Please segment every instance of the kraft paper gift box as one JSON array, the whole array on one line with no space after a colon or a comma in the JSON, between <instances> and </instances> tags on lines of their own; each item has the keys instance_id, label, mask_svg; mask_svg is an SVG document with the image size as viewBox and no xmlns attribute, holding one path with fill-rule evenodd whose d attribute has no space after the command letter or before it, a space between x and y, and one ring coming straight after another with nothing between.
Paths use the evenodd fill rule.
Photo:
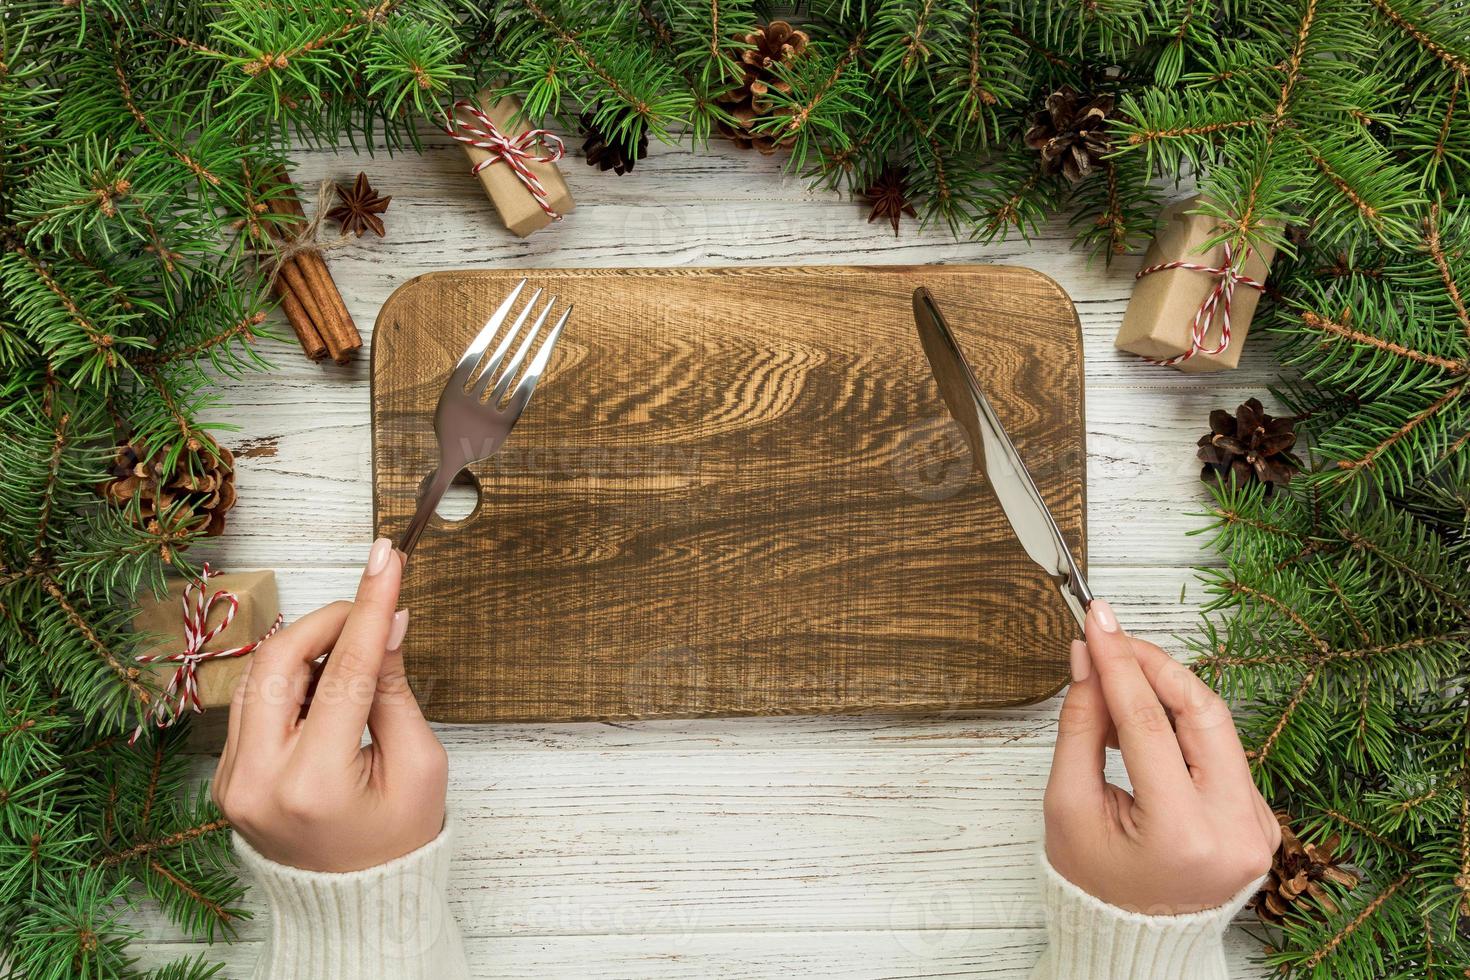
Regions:
<instances>
[{"instance_id":1,"label":"kraft paper gift box","mask_svg":"<svg viewBox=\"0 0 1470 980\"><path fill-rule=\"evenodd\" d=\"M538 203L535 196L510 165L491 151L460 142L473 168L486 161L496 160L480 169L477 176L507 229L519 237L525 237L555 220ZM494 100L488 88L477 95L475 101L501 134L512 140L533 127L523 115L519 99L509 96ZM547 191L546 203L558 216L574 211L575 204L556 162L529 161L526 166ZM454 110L458 126L475 125L476 121L457 106ZM539 143L529 149L533 156L545 156L548 152Z\"/></svg>"},{"instance_id":2,"label":"kraft paper gift box","mask_svg":"<svg viewBox=\"0 0 1470 980\"><path fill-rule=\"evenodd\" d=\"M1222 277L1194 269L1169 269L1145 273L1137 280L1115 342L1116 348L1156 360L1164 360L1190 350L1195 317ZM1143 269L1169 262L1182 261L1214 268L1223 268L1225 248L1223 242L1204 252L1199 247L1220 232L1218 219L1210 215L1186 213L1200 206L1201 198L1196 196L1171 204L1161 212L1161 225L1144 258ZM1231 302L1231 343L1219 354L1200 352L1172 366L1183 372L1217 371L1236 368L1261 291L1245 283L1237 283ZM1250 252L1243 265L1234 257L1242 275L1264 284L1276 249L1269 245ZM1202 344L1206 351L1219 346L1223 324L1223 304L1217 304Z\"/></svg>"},{"instance_id":3,"label":"kraft paper gift box","mask_svg":"<svg viewBox=\"0 0 1470 980\"><path fill-rule=\"evenodd\" d=\"M273 570L212 574L204 584L205 600L221 590L235 594L239 606L230 625L201 648L206 652L235 648L257 641L272 629L279 614L278 592ZM142 652L146 655L163 656L184 652L185 646L182 594L191 580L173 579L163 600L146 594L133 623L134 631L165 639ZM206 708L227 706L252 654L206 660L197 664L196 673L200 704ZM146 665L160 690L167 686L180 663L166 660ZM230 605L222 598L209 608L205 622L206 630L222 622Z\"/></svg>"}]
</instances>

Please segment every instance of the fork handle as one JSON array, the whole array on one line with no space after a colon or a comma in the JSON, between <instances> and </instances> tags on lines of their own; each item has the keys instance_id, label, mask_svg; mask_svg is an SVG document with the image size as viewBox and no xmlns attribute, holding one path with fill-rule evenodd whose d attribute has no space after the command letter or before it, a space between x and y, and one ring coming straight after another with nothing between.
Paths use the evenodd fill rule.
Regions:
<instances>
[{"instance_id":1,"label":"fork handle","mask_svg":"<svg viewBox=\"0 0 1470 980\"><path fill-rule=\"evenodd\" d=\"M441 463L421 497L415 514L409 526L399 540L398 550L404 554L405 565L429 520L459 471Z\"/></svg>"}]
</instances>

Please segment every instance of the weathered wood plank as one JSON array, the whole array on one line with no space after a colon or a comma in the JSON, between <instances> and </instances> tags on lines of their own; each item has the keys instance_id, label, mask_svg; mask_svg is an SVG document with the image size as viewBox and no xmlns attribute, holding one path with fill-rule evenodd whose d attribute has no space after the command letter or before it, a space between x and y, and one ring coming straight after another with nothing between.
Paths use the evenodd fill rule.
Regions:
<instances>
[{"instance_id":1,"label":"weathered wood plank","mask_svg":"<svg viewBox=\"0 0 1470 980\"><path fill-rule=\"evenodd\" d=\"M685 932L542 937L467 938L466 950L476 978L525 978L579 980L790 980L912 980L917 977L987 978L1009 980L1025 977L1044 949L1044 932L1024 929L958 930L913 929L876 931ZM256 943L208 947L198 944L139 944L131 949L149 967L187 953L203 953L226 962L225 977L244 977L255 961ZM1259 944L1236 928L1227 938L1232 980L1256 980L1267 972L1252 960L1259 957Z\"/></svg>"},{"instance_id":2,"label":"weathered wood plank","mask_svg":"<svg viewBox=\"0 0 1470 980\"><path fill-rule=\"evenodd\" d=\"M809 733L788 741L770 729L765 739L713 747L688 739L675 748L620 746L621 732L589 726L528 747L525 739L500 743L506 727L451 731L450 805L456 833L451 905L469 935L560 935L597 932L848 930L1017 928L1042 926L1034 860L1040 846L1040 804L1050 765L1051 747L992 738L977 727L941 723L932 730L852 732L822 742ZM153 939L173 933L152 913L143 922ZM258 920L243 927L245 939L263 936ZM1108 778L1124 783L1122 767L1114 758ZM686 728L686 734L717 731L712 722Z\"/></svg>"}]
</instances>

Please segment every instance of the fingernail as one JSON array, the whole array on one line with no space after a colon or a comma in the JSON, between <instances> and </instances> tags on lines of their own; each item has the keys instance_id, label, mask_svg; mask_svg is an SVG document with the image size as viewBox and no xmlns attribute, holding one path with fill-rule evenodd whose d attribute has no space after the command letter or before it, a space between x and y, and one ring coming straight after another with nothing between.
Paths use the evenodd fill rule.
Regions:
<instances>
[{"instance_id":1,"label":"fingernail","mask_svg":"<svg viewBox=\"0 0 1470 980\"><path fill-rule=\"evenodd\" d=\"M1115 633L1120 632L1120 627L1113 611L1108 603L1101 599L1094 599L1089 608L1089 614L1099 628L1108 633Z\"/></svg>"},{"instance_id":2,"label":"fingernail","mask_svg":"<svg viewBox=\"0 0 1470 980\"><path fill-rule=\"evenodd\" d=\"M1086 681L1090 675L1090 656L1085 643L1079 640L1075 640L1071 643L1070 652L1070 664L1073 683L1080 683Z\"/></svg>"},{"instance_id":3,"label":"fingernail","mask_svg":"<svg viewBox=\"0 0 1470 980\"><path fill-rule=\"evenodd\" d=\"M405 636L409 621L409 610L403 609L396 611L393 617L386 645L387 651L392 652L398 650Z\"/></svg>"},{"instance_id":4,"label":"fingernail","mask_svg":"<svg viewBox=\"0 0 1470 980\"><path fill-rule=\"evenodd\" d=\"M366 574L370 576L375 575L383 571L386 566L392 551L392 543L387 537L381 537L375 541L370 553L366 568Z\"/></svg>"}]
</instances>

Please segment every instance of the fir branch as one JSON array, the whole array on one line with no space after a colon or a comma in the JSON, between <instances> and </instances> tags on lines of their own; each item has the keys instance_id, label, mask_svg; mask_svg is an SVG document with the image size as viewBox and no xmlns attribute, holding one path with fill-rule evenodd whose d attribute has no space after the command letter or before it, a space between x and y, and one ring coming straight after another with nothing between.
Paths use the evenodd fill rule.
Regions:
<instances>
[{"instance_id":1,"label":"fir branch","mask_svg":"<svg viewBox=\"0 0 1470 980\"><path fill-rule=\"evenodd\" d=\"M151 822L153 807L158 794L160 778L163 772L165 743L163 740L156 740L153 744L153 756L144 792L138 825L143 828L147 828Z\"/></svg>"},{"instance_id":2,"label":"fir branch","mask_svg":"<svg viewBox=\"0 0 1470 980\"><path fill-rule=\"evenodd\" d=\"M1351 184L1314 148L1302 140L1301 146L1318 170L1339 192L1343 197L1349 201L1366 220L1376 226L1380 224L1381 216L1377 208L1365 199L1363 195Z\"/></svg>"},{"instance_id":3,"label":"fir branch","mask_svg":"<svg viewBox=\"0 0 1470 980\"><path fill-rule=\"evenodd\" d=\"M183 360L193 360L214 350L225 347L238 340L252 341L259 336L258 329L267 318L265 313L257 311L240 318L215 333L183 346L140 356L133 358L134 366L141 368L151 368Z\"/></svg>"},{"instance_id":4,"label":"fir branch","mask_svg":"<svg viewBox=\"0 0 1470 980\"><path fill-rule=\"evenodd\" d=\"M1466 339L1470 341L1470 311L1468 311L1455 278L1449 267L1441 237L1439 225L1440 205L1437 201L1430 206L1425 222L1426 231L1425 246L1439 274L1445 290L1451 301L1464 332ZM1460 79L1456 77L1456 89L1457 93Z\"/></svg>"},{"instance_id":5,"label":"fir branch","mask_svg":"<svg viewBox=\"0 0 1470 980\"><path fill-rule=\"evenodd\" d=\"M11 249L29 265L38 280L56 297L72 320L85 334L108 370L116 369L120 363L114 344L115 338L92 321L81 309L76 298L61 286L48 268L35 256L17 243Z\"/></svg>"},{"instance_id":6,"label":"fir branch","mask_svg":"<svg viewBox=\"0 0 1470 980\"><path fill-rule=\"evenodd\" d=\"M968 43L967 51L968 69L967 74L969 103L974 107L981 105L996 106L1000 101L993 88L982 84L982 79L989 74L990 68L983 59L981 53L980 20L980 0L972 0L968 5L969 12L967 39ZM972 123L977 121L973 116L977 109L972 107Z\"/></svg>"},{"instance_id":7,"label":"fir branch","mask_svg":"<svg viewBox=\"0 0 1470 980\"><path fill-rule=\"evenodd\" d=\"M782 127L787 131L793 133L803 130L812 116L827 97L835 90L840 79L861 53L866 37L865 32L859 31L857 35L848 45L828 75L804 101L791 107L789 117Z\"/></svg>"},{"instance_id":8,"label":"fir branch","mask_svg":"<svg viewBox=\"0 0 1470 980\"><path fill-rule=\"evenodd\" d=\"M1181 137L1212 136L1240 129L1253 128L1260 125L1260 120L1252 118L1241 118L1216 121L1199 125L1170 127L1166 128L1150 128L1146 127L1130 132L1126 139L1127 144L1136 146L1157 141L1175 139Z\"/></svg>"},{"instance_id":9,"label":"fir branch","mask_svg":"<svg viewBox=\"0 0 1470 980\"><path fill-rule=\"evenodd\" d=\"M215 922L222 926L228 927L234 920L234 914L221 903L209 897L155 859L150 858L147 863L148 869L163 878L194 902L195 906L202 909L212 917Z\"/></svg>"},{"instance_id":10,"label":"fir branch","mask_svg":"<svg viewBox=\"0 0 1470 980\"><path fill-rule=\"evenodd\" d=\"M1437 166L1443 163L1448 151L1451 132L1451 124L1457 108L1462 84L1465 76L1457 73L1453 78L1451 91L1440 125L1438 135L1433 148L1433 165ZM1438 207L1437 202L1434 207Z\"/></svg>"},{"instance_id":11,"label":"fir branch","mask_svg":"<svg viewBox=\"0 0 1470 980\"><path fill-rule=\"evenodd\" d=\"M1109 253L1116 255L1126 254L1128 244L1127 227L1123 214L1118 185L1119 179L1117 166L1112 160L1104 161L1107 195L1107 207L1095 220L1096 225L1107 229L1107 249Z\"/></svg>"},{"instance_id":12,"label":"fir branch","mask_svg":"<svg viewBox=\"0 0 1470 980\"><path fill-rule=\"evenodd\" d=\"M1345 323L1332 320L1308 310L1303 310L1300 314L1301 322L1315 330L1380 350L1406 360L1434 366L1452 375L1459 376L1470 372L1470 368L1462 361L1446 358L1409 348L1397 343L1385 340L1349 326Z\"/></svg>"},{"instance_id":13,"label":"fir branch","mask_svg":"<svg viewBox=\"0 0 1470 980\"><path fill-rule=\"evenodd\" d=\"M1275 747L1293 716L1300 707L1307 694L1318 679L1318 670L1314 668L1304 674L1298 686L1283 708L1264 741L1259 746L1247 749L1246 754L1253 768L1257 768L1265 762Z\"/></svg>"},{"instance_id":14,"label":"fir branch","mask_svg":"<svg viewBox=\"0 0 1470 980\"><path fill-rule=\"evenodd\" d=\"M1463 741L1459 777L1460 788L1459 827L1459 872L1454 881L1460 892L1459 915L1470 915L1470 702L1467 702L1466 712L1462 721Z\"/></svg>"},{"instance_id":15,"label":"fir branch","mask_svg":"<svg viewBox=\"0 0 1470 980\"><path fill-rule=\"evenodd\" d=\"M674 43L674 37L667 24L656 15L650 5L642 0L636 4L638 15L650 28L657 43L666 50L672 50ZM717 0L711 0L712 10L717 12ZM711 53L715 51L712 46Z\"/></svg>"},{"instance_id":16,"label":"fir branch","mask_svg":"<svg viewBox=\"0 0 1470 980\"><path fill-rule=\"evenodd\" d=\"M359 9L345 8L339 12L347 14L349 18L336 29L321 34L301 43L279 50L258 52L256 56L240 65L241 70L252 78L266 73L283 71L291 66L292 61L322 49L348 36L361 27L381 22L396 5L397 0L382 0L375 5Z\"/></svg>"},{"instance_id":17,"label":"fir branch","mask_svg":"<svg viewBox=\"0 0 1470 980\"><path fill-rule=\"evenodd\" d=\"M94 864L101 867L112 867L166 850L174 849L209 835L230 829L230 822L222 817L157 838L130 845L122 850L107 854L95 860Z\"/></svg>"},{"instance_id":18,"label":"fir branch","mask_svg":"<svg viewBox=\"0 0 1470 980\"><path fill-rule=\"evenodd\" d=\"M1385 888L1370 902L1331 936L1326 943L1311 953L1302 964L1303 969L1311 970L1328 957L1341 945L1344 940L1355 932L1413 878L1414 873L1412 869L1402 874Z\"/></svg>"},{"instance_id":19,"label":"fir branch","mask_svg":"<svg viewBox=\"0 0 1470 980\"><path fill-rule=\"evenodd\" d=\"M1445 450L1436 458L1436 465L1442 463L1448 459L1458 454L1466 445L1470 440L1470 429L1468 429L1462 434L1447 446Z\"/></svg>"},{"instance_id":20,"label":"fir branch","mask_svg":"<svg viewBox=\"0 0 1470 980\"><path fill-rule=\"evenodd\" d=\"M1039 171L1033 174L1002 202L1001 206L995 210L987 221L986 230L993 233L1002 229L1008 225L1020 227L1021 219L1020 208L1040 182L1042 176Z\"/></svg>"},{"instance_id":21,"label":"fir branch","mask_svg":"<svg viewBox=\"0 0 1470 980\"><path fill-rule=\"evenodd\" d=\"M1256 600L1273 609L1291 621L1301 631L1318 653L1325 657L1331 654L1331 647L1306 620L1303 616L1278 597L1268 592L1245 585L1239 582L1229 582L1226 586L1229 591L1237 596Z\"/></svg>"},{"instance_id":22,"label":"fir branch","mask_svg":"<svg viewBox=\"0 0 1470 980\"><path fill-rule=\"evenodd\" d=\"M161 145L169 154L177 159L191 172L201 179L216 187L222 184L221 178L213 173L192 156L178 147L154 126L138 105L123 60L120 36L114 35L112 49L113 55L112 62L120 94L124 105L141 130Z\"/></svg>"},{"instance_id":23,"label":"fir branch","mask_svg":"<svg viewBox=\"0 0 1470 980\"><path fill-rule=\"evenodd\" d=\"M517 0L545 29L560 44L572 51L586 68L602 82L608 89L631 108L632 112L647 121L654 115L651 105L621 83L586 47L575 32L552 17L537 0Z\"/></svg>"},{"instance_id":24,"label":"fir branch","mask_svg":"<svg viewBox=\"0 0 1470 980\"><path fill-rule=\"evenodd\" d=\"M1338 460L1336 466L1339 470L1350 471L1371 467L1383 454L1440 413L1462 396L1466 385L1462 383L1448 391L1422 410L1407 419L1395 430L1358 458Z\"/></svg>"},{"instance_id":25,"label":"fir branch","mask_svg":"<svg viewBox=\"0 0 1470 980\"><path fill-rule=\"evenodd\" d=\"M1414 853L1401 844L1382 835L1361 823L1332 808L1321 809L1322 815L1367 837L1384 847L1410 857L1414 857Z\"/></svg>"},{"instance_id":26,"label":"fir branch","mask_svg":"<svg viewBox=\"0 0 1470 980\"><path fill-rule=\"evenodd\" d=\"M1432 579L1422 573L1418 568L1381 548L1368 537L1351 528L1343 528L1340 532L1343 539L1355 550L1371 554L1391 567L1399 574L1415 582L1419 587L1432 594L1470 621L1470 605Z\"/></svg>"},{"instance_id":27,"label":"fir branch","mask_svg":"<svg viewBox=\"0 0 1470 980\"><path fill-rule=\"evenodd\" d=\"M1357 631L1362 644L1366 647L1370 644L1372 639L1358 615L1353 609L1339 582L1335 578L1329 577L1326 583L1329 589L1336 598L1345 615Z\"/></svg>"},{"instance_id":28,"label":"fir branch","mask_svg":"<svg viewBox=\"0 0 1470 980\"><path fill-rule=\"evenodd\" d=\"M1318 0L1306 0L1298 25L1295 39L1289 56L1283 66L1284 76L1275 108L1268 122L1273 134L1286 124L1295 92L1302 78L1304 56L1317 14Z\"/></svg>"},{"instance_id":29,"label":"fir branch","mask_svg":"<svg viewBox=\"0 0 1470 980\"><path fill-rule=\"evenodd\" d=\"M1386 0L1370 0L1386 19L1411 38L1431 55L1442 62L1459 76L1463 78L1470 74L1470 63L1447 49L1424 31L1405 17Z\"/></svg>"},{"instance_id":30,"label":"fir branch","mask_svg":"<svg viewBox=\"0 0 1470 980\"><path fill-rule=\"evenodd\" d=\"M64 412L55 421L54 435L50 457L47 465L45 482L40 490L41 506L34 543L33 560L39 563L42 559L57 494L57 488L62 472L63 455L67 447L67 431L71 416Z\"/></svg>"},{"instance_id":31,"label":"fir branch","mask_svg":"<svg viewBox=\"0 0 1470 980\"><path fill-rule=\"evenodd\" d=\"M1470 642L1470 630L1463 629L1414 637L1410 639L1392 643L1368 646L1366 638L1363 647L1334 650L1324 658L1324 662L1341 662L1368 659L1400 653L1417 651L1436 645ZM1270 662L1263 659L1262 663Z\"/></svg>"},{"instance_id":32,"label":"fir branch","mask_svg":"<svg viewBox=\"0 0 1470 980\"><path fill-rule=\"evenodd\" d=\"M41 579L42 588L51 596L67 619L91 648L128 691L137 704L145 708L151 705L154 695L139 679L141 675L136 667L126 665L102 640L93 626L72 603L55 580L43 572Z\"/></svg>"}]
</instances>

